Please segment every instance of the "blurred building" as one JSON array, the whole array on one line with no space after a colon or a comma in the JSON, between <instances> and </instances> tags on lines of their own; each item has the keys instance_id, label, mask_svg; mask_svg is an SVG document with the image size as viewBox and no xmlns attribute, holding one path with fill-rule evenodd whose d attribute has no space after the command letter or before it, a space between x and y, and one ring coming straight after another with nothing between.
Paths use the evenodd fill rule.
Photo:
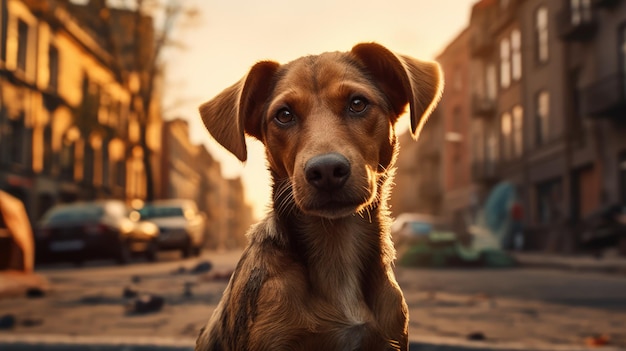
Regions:
<instances>
[{"instance_id":1,"label":"blurred building","mask_svg":"<svg viewBox=\"0 0 626 351\"><path fill-rule=\"evenodd\" d=\"M463 231L467 222L467 217L476 205L476 187L471 176L472 162L470 149L480 147L473 138L471 124L472 92L471 88L473 70L471 66L470 53L470 30L466 29L459 34L436 58L443 70L447 93L443 95L439 108L439 114L443 124L442 152L443 196L443 202L442 213L458 231Z\"/></svg>"},{"instance_id":2,"label":"blurred building","mask_svg":"<svg viewBox=\"0 0 626 351\"><path fill-rule=\"evenodd\" d=\"M506 180L515 185L524 210L524 223L528 249L571 252L580 248L579 223L587 216L610 204L626 202L626 5L626 1L614 0L481 0L473 6L469 25L437 58L444 68L446 80L446 91L437 112L443 124L444 136L440 140L443 201L441 215L453 220L466 208L482 203L496 184ZM404 163L399 163L399 174L403 174Z\"/></svg>"},{"instance_id":3,"label":"blurred building","mask_svg":"<svg viewBox=\"0 0 626 351\"><path fill-rule=\"evenodd\" d=\"M204 145L197 145L192 143L189 138L189 129L187 121L180 119L176 119L165 122L161 142L163 153L160 166L162 183L161 193L167 198L183 198L195 200L200 210L207 216L207 247L214 249L241 247L246 244L245 233L252 222L252 210L250 205L245 202L243 186L240 178L232 179L224 179L221 174L221 165L210 154Z\"/></svg>"},{"instance_id":4,"label":"blurred building","mask_svg":"<svg viewBox=\"0 0 626 351\"><path fill-rule=\"evenodd\" d=\"M110 113L111 106L129 106L129 96L117 74L111 68L112 57L89 36L61 3L8 0L3 18L3 49L2 115L0 122L3 128L1 157L5 172L4 183L10 192L17 193L29 208L31 217L37 217L58 199L70 200L85 196L89 198L108 192L114 193L124 188L125 178L118 173L124 147L120 137L123 128L118 125L124 119L122 109ZM104 105L99 97L105 93L110 99Z\"/></svg>"},{"instance_id":5,"label":"blurred building","mask_svg":"<svg viewBox=\"0 0 626 351\"><path fill-rule=\"evenodd\" d=\"M408 131L397 138L401 149L398 157L396 174L394 180L395 185L390 198L390 204L393 215L397 216L402 213L406 212L432 214L433 215L440 214L443 200L442 168L441 164L442 152L440 146L443 142L443 122L438 109L433 112L431 117L424 126L419 138L416 142Z\"/></svg>"},{"instance_id":6,"label":"blurred building","mask_svg":"<svg viewBox=\"0 0 626 351\"><path fill-rule=\"evenodd\" d=\"M198 151L198 147L189 140L189 132L187 120L179 119L175 119L170 121L166 121L164 125L161 144L165 152L161 160L160 169L162 173L161 178L163 179L161 192L165 198L179 198L192 199L198 201L198 190L200 187L201 177L197 170L196 161Z\"/></svg>"},{"instance_id":7,"label":"blurred building","mask_svg":"<svg viewBox=\"0 0 626 351\"><path fill-rule=\"evenodd\" d=\"M110 22L119 17L129 18L134 11L109 11L102 1L89 1L83 5L77 5L65 0L1 0L0 5L0 172L0 187L23 201L32 221L36 221L50 207L58 202L101 198L142 199L146 198L146 171L142 157L148 147L154 167L160 156L160 133L161 119L158 83L153 91L156 97L147 123L140 123L138 109L138 93L142 83L136 70L126 62L123 49L133 51L133 45L120 46L120 38L132 37L123 26L111 26ZM137 50L149 51L153 46L151 20L143 19L144 39ZM155 181L158 185L158 173L153 170Z\"/></svg>"},{"instance_id":8,"label":"blurred building","mask_svg":"<svg viewBox=\"0 0 626 351\"><path fill-rule=\"evenodd\" d=\"M227 192L226 199L228 206L227 210L228 212L225 217L227 225L227 234L225 239L222 243L221 248L227 248L244 247L247 243L247 239L245 235L253 221L253 213L252 206L244 202L245 194L243 184L239 177L234 179L227 179Z\"/></svg>"}]
</instances>

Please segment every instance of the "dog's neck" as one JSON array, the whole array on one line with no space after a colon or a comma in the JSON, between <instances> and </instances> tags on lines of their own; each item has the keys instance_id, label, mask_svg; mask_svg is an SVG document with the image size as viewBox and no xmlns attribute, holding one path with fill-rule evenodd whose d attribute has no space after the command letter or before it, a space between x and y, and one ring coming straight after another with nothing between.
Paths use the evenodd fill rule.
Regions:
<instances>
[{"instance_id":1,"label":"dog's neck","mask_svg":"<svg viewBox=\"0 0 626 351\"><path fill-rule=\"evenodd\" d=\"M293 203L286 205L285 201L294 201L292 196L274 188L274 202L275 206L273 216L276 222L281 241L290 246L298 255L297 259L306 267L312 290L328 299L339 297L353 299L360 301L367 300L367 292L362 289L368 279L377 274L387 274L395 258L395 252L390 236L390 221L387 206L387 194L378 193L375 202L369 205L367 209L359 213L336 219L329 219L305 214L298 210ZM389 187L381 184L379 192ZM344 305L349 305L350 301L338 301ZM386 177L380 183L389 181ZM287 198L277 198L282 196Z\"/></svg>"}]
</instances>

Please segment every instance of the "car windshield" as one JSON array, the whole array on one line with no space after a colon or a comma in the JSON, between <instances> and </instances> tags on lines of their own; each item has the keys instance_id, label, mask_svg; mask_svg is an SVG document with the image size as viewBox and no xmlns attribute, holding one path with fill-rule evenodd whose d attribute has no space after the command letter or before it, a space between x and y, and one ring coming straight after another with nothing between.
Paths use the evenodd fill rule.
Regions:
<instances>
[{"instance_id":1,"label":"car windshield","mask_svg":"<svg viewBox=\"0 0 626 351\"><path fill-rule=\"evenodd\" d=\"M184 216L183 210L181 207L171 206L153 206L149 205L139 210L142 219L158 218L163 217L180 217Z\"/></svg>"},{"instance_id":2,"label":"car windshield","mask_svg":"<svg viewBox=\"0 0 626 351\"><path fill-rule=\"evenodd\" d=\"M429 234L433 229L433 225L432 223L413 221L407 223L412 233L419 234Z\"/></svg>"},{"instance_id":3,"label":"car windshield","mask_svg":"<svg viewBox=\"0 0 626 351\"><path fill-rule=\"evenodd\" d=\"M50 223L72 222L83 221L90 221L100 219L104 214L104 210L101 206L86 204L78 206L70 206L53 209L42 219Z\"/></svg>"}]
</instances>

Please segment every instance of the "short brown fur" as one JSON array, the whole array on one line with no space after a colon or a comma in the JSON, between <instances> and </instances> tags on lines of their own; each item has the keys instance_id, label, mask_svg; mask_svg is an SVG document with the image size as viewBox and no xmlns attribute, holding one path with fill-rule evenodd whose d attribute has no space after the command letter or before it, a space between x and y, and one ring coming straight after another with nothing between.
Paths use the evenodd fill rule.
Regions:
<instances>
[{"instance_id":1,"label":"short brown fur","mask_svg":"<svg viewBox=\"0 0 626 351\"><path fill-rule=\"evenodd\" d=\"M218 306L197 340L196 350L408 350L408 313L406 304L393 272L395 253L390 236L390 218L387 201L397 150L394 125L408 104L410 108L411 130L415 139L440 97L443 85L438 65L395 54L376 43L358 44L349 52L335 52L301 58L284 65L269 61L257 63L243 79L200 107L200 113L207 128L214 138L243 162L247 157L244 133L254 137L264 144L273 183L273 203L267 217L248 231L249 243Z\"/></svg>"}]
</instances>

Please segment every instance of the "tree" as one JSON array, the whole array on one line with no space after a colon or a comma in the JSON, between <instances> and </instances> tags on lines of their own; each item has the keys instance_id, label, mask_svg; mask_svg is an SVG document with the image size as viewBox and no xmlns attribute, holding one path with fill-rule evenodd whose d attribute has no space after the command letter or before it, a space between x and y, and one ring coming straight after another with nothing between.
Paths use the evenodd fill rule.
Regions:
<instances>
[{"instance_id":1,"label":"tree","mask_svg":"<svg viewBox=\"0 0 626 351\"><path fill-rule=\"evenodd\" d=\"M143 151L143 162L146 179L146 200L151 202L155 197L155 186L153 165L151 161L151 150L148 144L149 125L154 113L155 103L159 93L159 85L163 78L163 53L167 48L176 47L181 48L180 44L173 40L172 33L181 16L191 19L197 16L198 12L195 8L185 8L180 0L161 1L157 0L118 0L109 2L112 7L106 9L110 12L106 15L108 27L108 34L113 38L112 43L114 54L122 71L126 73L132 93L131 110L135 115L139 124L140 132L139 145Z\"/></svg>"}]
</instances>

